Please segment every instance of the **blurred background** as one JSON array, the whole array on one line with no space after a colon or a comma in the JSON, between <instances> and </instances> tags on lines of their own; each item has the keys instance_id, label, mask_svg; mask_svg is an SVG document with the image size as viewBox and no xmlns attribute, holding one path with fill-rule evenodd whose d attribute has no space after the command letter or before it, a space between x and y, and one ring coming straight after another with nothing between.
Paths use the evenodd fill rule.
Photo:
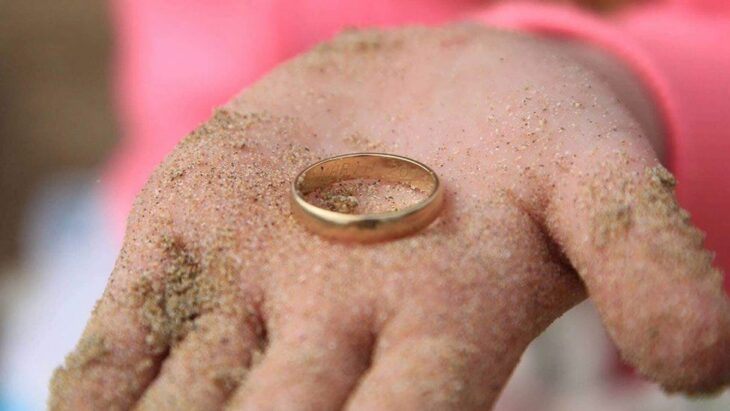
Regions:
<instances>
[{"instance_id":1,"label":"blurred background","mask_svg":"<svg viewBox=\"0 0 730 411\"><path fill-rule=\"evenodd\" d=\"M52 371L77 339L96 296L100 293L112 265L116 246L110 236L102 236L94 243L89 236L90 230L107 225L92 205L101 167L117 140L118 136L111 95L110 74L112 36L105 2L31 0L27 1L0 1L0 154L0 411L45 409L46 385Z\"/></svg>"},{"instance_id":2,"label":"blurred background","mask_svg":"<svg viewBox=\"0 0 730 411\"><path fill-rule=\"evenodd\" d=\"M115 67L120 46L115 40L112 6L104 2L32 0L16 1L0 1L0 239L0 411L44 409L49 377L76 341L96 299L101 293L119 248L119 231L105 211L103 190L113 151L126 149L118 144L120 118L126 116L122 101L124 82L117 81ZM558 321L529 349L500 402L498 410L730 410L730 393L711 399L692 399L665 395L655 385L640 381L619 361L592 307L585 302ZM205 108L222 103L249 80L243 79L238 86L221 90L214 77L196 86L216 91L202 104ZM631 0L574 0L581 6L601 12L611 12ZM178 133L179 137L210 113L198 108ZM147 174L151 166L140 166L140 173Z\"/></svg>"}]
</instances>

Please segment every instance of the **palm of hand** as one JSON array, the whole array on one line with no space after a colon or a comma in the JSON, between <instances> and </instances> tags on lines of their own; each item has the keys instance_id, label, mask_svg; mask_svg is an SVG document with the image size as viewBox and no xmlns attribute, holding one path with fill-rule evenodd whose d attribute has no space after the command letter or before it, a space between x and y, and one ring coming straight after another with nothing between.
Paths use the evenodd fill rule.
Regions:
<instances>
[{"instance_id":1,"label":"palm of hand","mask_svg":"<svg viewBox=\"0 0 730 411\"><path fill-rule=\"evenodd\" d=\"M77 349L53 380L53 401L59 408L120 406L159 409L339 409L481 409L493 403L526 345L557 317L590 293L625 358L670 389L707 390L729 381L730 307L700 239L672 198L670 176L658 166L638 126L598 77L541 43L511 35L462 27L439 30L414 29L390 33L347 34L281 67L232 102L181 143L150 180L134 208L124 246L109 285ZM291 178L303 167L321 157L352 151L385 151L411 156L433 167L447 185L447 205L439 221L419 234L395 241L366 245L332 243L306 232L289 216L288 191ZM664 301L651 300L653 294L665 295Z\"/></svg>"}]
</instances>

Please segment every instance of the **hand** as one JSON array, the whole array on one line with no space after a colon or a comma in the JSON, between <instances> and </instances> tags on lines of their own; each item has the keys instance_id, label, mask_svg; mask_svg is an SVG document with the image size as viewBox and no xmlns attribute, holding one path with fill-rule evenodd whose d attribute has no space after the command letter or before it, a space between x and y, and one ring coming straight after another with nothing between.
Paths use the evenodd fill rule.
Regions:
<instances>
[{"instance_id":1,"label":"hand","mask_svg":"<svg viewBox=\"0 0 730 411\"><path fill-rule=\"evenodd\" d=\"M51 405L58 409L163 409L310 410L460 410L483 409L493 403L527 345L558 316L589 295L626 360L668 390L713 391L730 381L730 304L722 289L722 275L711 267L711 255L702 249L702 236L674 201L672 176L660 166L642 128L603 79L554 43L468 26L439 29L408 29L390 32L347 33L283 65L216 113L211 120L186 138L150 178L130 217L125 242L109 283L77 347L53 378ZM447 206L439 220L420 233L403 239L368 245L332 243L304 230L291 216L288 201L290 180L305 166L325 156L361 150L393 152L419 159L437 171L447 187Z\"/></svg>"}]
</instances>

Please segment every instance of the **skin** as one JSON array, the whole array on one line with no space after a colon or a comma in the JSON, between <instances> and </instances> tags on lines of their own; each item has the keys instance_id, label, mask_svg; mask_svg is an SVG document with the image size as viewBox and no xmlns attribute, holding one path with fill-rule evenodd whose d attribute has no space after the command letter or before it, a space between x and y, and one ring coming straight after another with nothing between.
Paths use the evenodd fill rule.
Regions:
<instances>
[{"instance_id":1,"label":"skin","mask_svg":"<svg viewBox=\"0 0 730 411\"><path fill-rule=\"evenodd\" d=\"M52 380L51 409L410 410L474 410L491 408L527 345L556 318L586 297L591 297L625 360L669 391L704 392L717 390L730 381L730 303L722 288L722 279L702 245L702 237L673 199L673 178L660 166L645 130L652 126L621 99L624 94L575 47L467 25L435 29L412 28L386 32L347 33L283 65L237 97L179 145L151 177L130 215L125 242L109 283L78 346ZM394 152L415 158L433 167L447 186L447 202L441 218L422 232L403 239L367 245L330 242L306 231L289 215L289 183L299 170L322 157L361 150Z\"/></svg>"}]
</instances>

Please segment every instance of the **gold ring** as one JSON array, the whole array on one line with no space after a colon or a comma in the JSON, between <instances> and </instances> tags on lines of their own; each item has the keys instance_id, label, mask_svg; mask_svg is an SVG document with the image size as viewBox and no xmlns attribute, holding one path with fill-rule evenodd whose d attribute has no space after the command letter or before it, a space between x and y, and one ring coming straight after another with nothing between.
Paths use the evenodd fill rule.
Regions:
<instances>
[{"instance_id":1,"label":"gold ring","mask_svg":"<svg viewBox=\"0 0 730 411\"><path fill-rule=\"evenodd\" d=\"M339 240L362 242L371 242L401 237L416 232L429 225L438 215L442 207L444 198L443 188L436 173L424 164L409 158L390 154L378 153L354 153L329 158L311 165L302 171L293 181L291 201L293 215L309 230L323 236ZM355 179L373 179L405 184L429 194L424 200L401 210L369 214L346 214L318 207L304 200L306 195L337 182Z\"/></svg>"}]
</instances>

